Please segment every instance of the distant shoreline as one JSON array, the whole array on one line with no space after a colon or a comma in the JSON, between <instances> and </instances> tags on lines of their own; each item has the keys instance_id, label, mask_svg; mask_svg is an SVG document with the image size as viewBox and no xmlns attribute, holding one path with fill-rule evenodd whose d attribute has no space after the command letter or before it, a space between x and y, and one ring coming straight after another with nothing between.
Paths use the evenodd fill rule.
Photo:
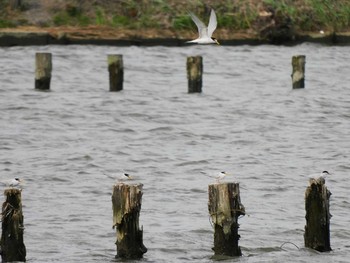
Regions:
<instances>
[{"instance_id":1,"label":"distant shoreline","mask_svg":"<svg viewBox=\"0 0 350 263\"><path fill-rule=\"evenodd\" d=\"M50 28L30 27L6 28L0 29L0 47L23 46L36 45L34 46L51 45L97 45L128 46L132 45L141 46L154 46L158 45L167 46L187 46L186 41L194 37L193 32L183 31L176 32L169 30L144 30L141 35L138 30L121 30L105 27L98 27L93 27L80 28L72 27L60 27ZM303 43L316 43L328 45L350 45L350 32L342 32L334 34L329 32L321 33L315 33L305 32L297 33L290 39L284 41L276 42L266 39L261 39L255 34L231 32L217 30L216 35L222 45L255 45L268 44L291 45L297 45Z\"/></svg>"}]
</instances>

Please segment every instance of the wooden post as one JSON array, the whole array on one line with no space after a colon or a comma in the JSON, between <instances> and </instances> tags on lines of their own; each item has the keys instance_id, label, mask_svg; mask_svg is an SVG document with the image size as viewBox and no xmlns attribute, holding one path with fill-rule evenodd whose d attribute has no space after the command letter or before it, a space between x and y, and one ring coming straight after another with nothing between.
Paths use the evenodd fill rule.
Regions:
<instances>
[{"instance_id":1,"label":"wooden post","mask_svg":"<svg viewBox=\"0 0 350 263\"><path fill-rule=\"evenodd\" d=\"M208 206L211 219L214 229L214 246L213 248L215 255L234 256L241 256L241 250L238 245L238 241L240 237L238 233L239 224L238 223L238 217L245 214L245 209L240 200L239 183L215 183L209 185L208 189L209 195L209 201Z\"/></svg>"},{"instance_id":2,"label":"wooden post","mask_svg":"<svg viewBox=\"0 0 350 263\"><path fill-rule=\"evenodd\" d=\"M24 230L23 221L22 207L21 200L21 190L17 189L11 188L5 190L4 193L6 197L6 201L3 203L2 210L2 230L0 251L3 262L8 262L17 261L26 262L26 250L25 246L23 242L23 234Z\"/></svg>"},{"instance_id":3,"label":"wooden post","mask_svg":"<svg viewBox=\"0 0 350 263\"><path fill-rule=\"evenodd\" d=\"M51 53L36 53L36 61L35 82L35 89L44 90L48 90L50 89L50 85L52 68L52 57Z\"/></svg>"},{"instance_id":4,"label":"wooden post","mask_svg":"<svg viewBox=\"0 0 350 263\"><path fill-rule=\"evenodd\" d=\"M108 55L108 65L109 75L110 91L119 91L123 90L124 69L123 66L123 59L122 55Z\"/></svg>"},{"instance_id":5,"label":"wooden post","mask_svg":"<svg viewBox=\"0 0 350 263\"><path fill-rule=\"evenodd\" d=\"M307 188L305 194L306 223L304 237L305 247L306 247L322 252L331 251L330 242L330 222L329 201L331 193L325 185L325 179L321 177L317 179L310 179L310 184Z\"/></svg>"},{"instance_id":6,"label":"wooden post","mask_svg":"<svg viewBox=\"0 0 350 263\"><path fill-rule=\"evenodd\" d=\"M196 56L194 57L187 57L187 68L188 88L188 93L201 93L202 91L202 74L203 68L202 57L200 56Z\"/></svg>"},{"instance_id":7,"label":"wooden post","mask_svg":"<svg viewBox=\"0 0 350 263\"><path fill-rule=\"evenodd\" d=\"M293 56L292 59L292 65L293 69L292 76L293 89L304 88L305 86L305 57L304 55L300 55L298 56Z\"/></svg>"},{"instance_id":8,"label":"wooden post","mask_svg":"<svg viewBox=\"0 0 350 263\"><path fill-rule=\"evenodd\" d=\"M129 184L119 183L114 186L112 197L113 211L113 227L116 227L117 235L116 245L117 247L117 257L121 258L134 259L141 258L143 254L147 252L147 248L143 245L143 230L139 228L139 216L141 208L142 192L143 184Z\"/></svg>"}]
</instances>

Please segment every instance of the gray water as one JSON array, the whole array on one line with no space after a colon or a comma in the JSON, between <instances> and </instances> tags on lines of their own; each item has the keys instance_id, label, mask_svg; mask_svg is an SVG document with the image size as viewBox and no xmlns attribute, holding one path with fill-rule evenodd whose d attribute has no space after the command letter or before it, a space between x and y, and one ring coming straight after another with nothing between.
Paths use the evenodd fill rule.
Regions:
<instances>
[{"instance_id":1,"label":"gray water","mask_svg":"<svg viewBox=\"0 0 350 263\"><path fill-rule=\"evenodd\" d=\"M25 181L22 197L25 228L24 239L26 245L28 262L113 262L116 254L115 232L112 228L112 213L111 194L115 176L123 172L133 174L144 186L140 223L144 230L144 243L148 250L141 262L212 262L213 231L209 221L207 203L208 199L207 186L214 181L206 176L223 170L233 174L227 181L239 181L241 188L241 200L246 208L247 215L239 220L243 257L230 259L224 262L347 262L350 254L349 204L350 104L350 48L304 44L296 47L268 46L112 47L96 46L60 46L0 48L0 95L0 158L1 180L18 176ZM333 251L329 253L318 253L304 248L303 237L305 222L304 195L308 182L308 174L324 171L333 173L325 182L331 192L331 244ZM34 56L36 52L53 52L53 71L51 92L34 91ZM204 61L203 94L187 94L186 56L202 55ZM109 93L106 54L123 54L125 70L124 92ZM306 54L306 89L296 90L291 89L291 56Z\"/></svg>"}]
</instances>

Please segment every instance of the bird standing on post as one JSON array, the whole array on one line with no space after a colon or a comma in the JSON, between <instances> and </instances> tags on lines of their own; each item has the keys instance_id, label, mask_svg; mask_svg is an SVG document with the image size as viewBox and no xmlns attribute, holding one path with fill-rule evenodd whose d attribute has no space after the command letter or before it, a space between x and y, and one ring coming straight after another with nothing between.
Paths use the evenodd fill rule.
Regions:
<instances>
[{"instance_id":1,"label":"bird standing on post","mask_svg":"<svg viewBox=\"0 0 350 263\"><path fill-rule=\"evenodd\" d=\"M230 175L224 171L223 171L219 173L216 178L217 183L218 183L224 178L228 175Z\"/></svg>"},{"instance_id":2,"label":"bird standing on post","mask_svg":"<svg viewBox=\"0 0 350 263\"><path fill-rule=\"evenodd\" d=\"M323 171L322 173L313 174L309 175L309 180L310 186L313 182L320 181L324 183L325 183L325 178L329 176L331 174L327 171Z\"/></svg>"},{"instance_id":3,"label":"bird standing on post","mask_svg":"<svg viewBox=\"0 0 350 263\"><path fill-rule=\"evenodd\" d=\"M135 179L131 176L131 175L127 173L123 173L122 175L118 176L118 182L124 182Z\"/></svg>"},{"instance_id":4,"label":"bird standing on post","mask_svg":"<svg viewBox=\"0 0 350 263\"><path fill-rule=\"evenodd\" d=\"M198 28L199 36L196 40L187 41L187 43L209 44L216 44L220 45L216 38L212 37L212 35L215 30L217 26L217 18L214 10L212 8L211 12L208 27L200 20L197 16L190 12L189 13L192 19L197 26Z\"/></svg>"},{"instance_id":5,"label":"bird standing on post","mask_svg":"<svg viewBox=\"0 0 350 263\"><path fill-rule=\"evenodd\" d=\"M16 178L1 182L3 184L7 187L12 188L21 188L22 182L23 182L20 178L16 177Z\"/></svg>"}]
</instances>

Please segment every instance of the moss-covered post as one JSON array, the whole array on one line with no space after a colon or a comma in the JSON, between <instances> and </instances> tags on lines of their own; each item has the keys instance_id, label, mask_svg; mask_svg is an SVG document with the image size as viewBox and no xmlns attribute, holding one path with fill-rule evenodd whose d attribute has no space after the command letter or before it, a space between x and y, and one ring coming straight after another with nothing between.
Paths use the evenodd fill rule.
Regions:
<instances>
[{"instance_id":1,"label":"moss-covered post","mask_svg":"<svg viewBox=\"0 0 350 263\"><path fill-rule=\"evenodd\" d=\"M147 252L147 248L143 245L143 230L139 228L139 216L141 208L142 192L143 184L129 184L119 183L114 186L112 197L113 211L113 227L116 227L117 235L116 245L117 247L117 258L136 259L141 258L143 254Z\"/></svg>"},{"instance_id":2,"label":"moss-covered post","mask_svg":"<svg viewBox=\"0 0 350 263\"><path fill-rule=\"evenodd\" d=\"M321 177L317 179L310 179L310 184L307 188L305 194L306 223L304 237L305 247L306 247L322 252L331 251L330 242L330 221L331 215L329 209L329 201L331 193L327 188L325 184L325 179Z\"/></svg>"},{"instance_id":3,"label":"moss-covered post","mask_svg":"<svg viewBox=\"0 0 350 263\"><path fill-rule=\"evenodd\" d=\"M301 55L297 56L293 56L292 59L292 69L293 67L292 76L291 74L292 78L293 89L304 88L305 86L305 57L304 55Z\"/></svg>"},{"instance_id":4,"label":"moss-covered post","mask_svg":"<svg viewBox=\"0 0 350 263\"><path fill-rule=\"evenodd\" d=\"M21 190L12 188L4 190L4 195L6 196L6 200L2 206L2 233L1 238L0 251L2 259L2 262L11 262L15 261L26 262L26 249L23 240L23 234L24 230L23 221L22 207L21 200Z\"/></svg>"},{"instance_id":5,"label":"moss-covered post","mask_svg":"<svg viewBox=\"0 0 350 263\"><path fill-rule=\"evenodd\" d=\"M187 57L187 68L188 88L188 93L201 93L202 91L202 76L203 68L202 57L200 56L196 56L194 57Z\"/></svg>"},{"instance_id":6,"label":"moss-covered post","mask_svg":"<svg viewBox=\"0 0 350 263\"><path fill-rule=\"evenodd\" d=\"M49 90L50 88L51 77L52 67L52 54L50 53L36 53L36 60L35 81L35 89L42 90Z\"/></svg>"},{"instance_id":7,"label":"moss-covered post","mask_svg":"<svg viewBox=\"0 0 350 263\"><path fill-rule=\"evenodd\" d=\"M122 55L108 55L108 67L109 75L110 91L119 91L123 90L124 69L123 66L123 59Z\"/></svg>"},{"instance_id":8,"label":"moss-covered post","mask_svg":"<svg viewBox=\"0 0 350 263\"><path fill-rule=\"evenodd\" d=\"M211 219L214 229L214 245L213 249L216 256L241 256L241 250L238 244L240 236L238 233L239 224L238 223L238 217L245 214L245 209L241 202L240 198L239 183L215 183L209 185L208 189L209 195L209 199L208 206Z\"/></svg>"}]
</instances>

